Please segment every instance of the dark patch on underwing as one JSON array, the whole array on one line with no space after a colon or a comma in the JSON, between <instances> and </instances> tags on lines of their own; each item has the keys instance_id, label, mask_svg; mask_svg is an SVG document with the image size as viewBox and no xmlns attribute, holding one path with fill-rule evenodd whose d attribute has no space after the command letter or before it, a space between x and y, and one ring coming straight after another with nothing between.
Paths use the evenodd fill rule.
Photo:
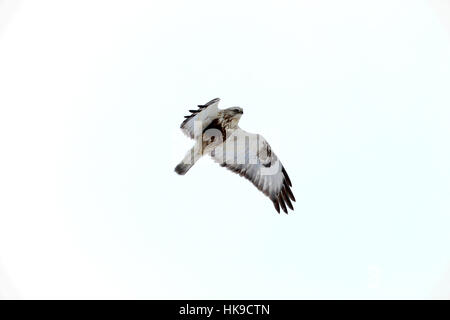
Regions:
<instances>
[{"instance_id":1,"label":"dark patch on underwing","mask_svg":"<svg viewBox=\"0 0 450 320\"><path fill-rule=\"evenodd\" d=\"M216 129L220 131L222 135L222 141L225 141L226 139L226 129L222 126L217 118L216 118L204 129L202 133L205 133L207 130L212 129Z\"/></svg>"},{"instance_id":2,"label":"dark patch on underwing","mask_svg":"<svg viewBox=\"0 0 450 320\"><path fill-rule=\"evenodd\" d=\"M271 166L271 162L267 162L269 163L264 163L263 166L267 168Z\"/></svg>"}]
</instances>

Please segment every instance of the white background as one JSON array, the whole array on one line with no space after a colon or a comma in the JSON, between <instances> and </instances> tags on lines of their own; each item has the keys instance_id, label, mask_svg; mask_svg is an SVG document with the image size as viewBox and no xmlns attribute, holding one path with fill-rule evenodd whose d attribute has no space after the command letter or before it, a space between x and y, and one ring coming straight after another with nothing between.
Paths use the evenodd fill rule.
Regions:
<instances>
[{"instance_id":1,"label":"white background","mask_svg":"<svg viewBox=\"0 0 450 320\"><path fill-rule=\"evenodd\" d=\"M257 299L326 298L450 298L450 147L450 5L448 1L207 1L0 1L0 298L253 298ZM294 213L278 215L268 199L245 180L202 158L186 176L180 177L172 171L192 144L178 128L187 110L220 96L221 107L240 106L245 110L240 127L264 135L287 168L297 200Z\"/></svg>"}]
</instances>

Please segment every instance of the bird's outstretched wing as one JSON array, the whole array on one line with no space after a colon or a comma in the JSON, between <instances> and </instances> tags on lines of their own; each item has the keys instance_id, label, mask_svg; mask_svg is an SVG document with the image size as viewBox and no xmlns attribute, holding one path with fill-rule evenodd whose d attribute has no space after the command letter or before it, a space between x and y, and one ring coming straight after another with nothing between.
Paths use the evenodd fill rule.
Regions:
<instances>
[{"instance_id":1,"label":"bird's outstretched wing","mask_svg":"<svg viewBox=\"0 0 450 320\"><path fill-rule=\"evenodd\" d=\"M185 116L185 119L180 126L183 132L190 138L194 139L194 125L196 121L200 121L203 128L205 128L211 123L213 119L217 118L218 112L219 112L218 105L220 100L221 99L217 98L210 101L204 105L198 105L198 110L189 110L192 114Z\"/></svg>"},{"instance_id":2,"label":"bird's outstretched wing","mask_svg":"<svg viewBox=\"0 0 450 320\"><path fill-rule=\"evenodd\" d=\"M211 153L211 157L222 166L227 168L252 182L258 189L271 199L278 213L280 212L280 207L287 214L287 207L293 210L292 201L296 201L291 189L292 184L288 175L285 169L267 142L261 135L248 133L241 129L237 129L233 134L228 137L224 143L216 147Z\"/></svg>"}]
</instances>

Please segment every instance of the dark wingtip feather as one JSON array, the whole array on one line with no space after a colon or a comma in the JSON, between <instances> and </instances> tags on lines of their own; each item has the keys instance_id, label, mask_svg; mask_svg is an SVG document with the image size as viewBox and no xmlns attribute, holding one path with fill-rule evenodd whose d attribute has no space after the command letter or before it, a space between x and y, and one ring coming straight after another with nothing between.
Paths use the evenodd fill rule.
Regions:
<instances>
[{"instance_id":1,"label":"dark wingtip feather","mask_svg":"<svg viewBox=\"0 0 450 320\"><path fill-rule=\"evenodd\" d=\"M285 213L287 213L287 209L283 199L281 195L280 195L278 199L280 205L282 209Z\"/></svg>"},{"instance_id":2,"label":"dark wingtip feather","mask_svg":"<svg viewBox=\"0 0 450 320\"><path fill-rule=\"evenodd\" d=\"M280 207L278 201L275 199L272 200L275 208L278 213L280 213Z\"/></svg>"},{"instance_id":3,"label":"dark wingtip feather","mask_svg":"<svg viewBox=\"0 0 450 320\"><path fill-rule=\"evenodd\" d=\"M286 180L290 187L292 187L292 184L290 179L284 167L283 166L282 171L284 176Z\"/></svg>"},{"instance_id":4,"label":"dark wingtip feather","mask_svg":"<svg viewBox=\"0 0 450 320\"><path fill-rule=\"evenodd\" d=\"M285 188L288 195L291 200L295 202L296 200L293 194L291 189L290 188L287 184L285 184Z\"/></svg>"},{"instance_id":5,"label":"dark wingtip feather","mask_svg":"<svg viewBox=\"0 0 450 320\"><path fill-rule=\"evenodd\" d=\"M291 210L294 210L293 206L286 192L286 188L283 188L282 191L283 199L287 205Z\"/></svg>"}]
</instances>

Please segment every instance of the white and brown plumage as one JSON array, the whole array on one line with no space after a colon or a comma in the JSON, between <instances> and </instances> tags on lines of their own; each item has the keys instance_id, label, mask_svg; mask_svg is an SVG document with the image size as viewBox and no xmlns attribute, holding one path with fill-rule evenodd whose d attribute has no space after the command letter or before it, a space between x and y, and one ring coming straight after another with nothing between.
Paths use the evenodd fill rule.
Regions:
<instances>
[{"instance_id":1,"label":"white and brown plumage","mask_svg":"<svg viewBox=\"0 0 450 320\"><path fill-rule=\"evenodd\" d=\"M220 110L218 106L220 99L216 98L203 105L199 105L197 110L189 110L191 114L186 116L180 127L185 134L196 141L195 146L190 150L182 161L176 166L175 171L182 176L190 169L201 156L208 154L218 163L252 182L258 189L271 199L278 214L282 210L287 214L287 208L293 210L292 201L296 201L291 189L292 184L285 169L267 142L261 135L249 133L241 129L238 124L243 112L242 108L236 107Z\"/></svg>"}]
</instances>

